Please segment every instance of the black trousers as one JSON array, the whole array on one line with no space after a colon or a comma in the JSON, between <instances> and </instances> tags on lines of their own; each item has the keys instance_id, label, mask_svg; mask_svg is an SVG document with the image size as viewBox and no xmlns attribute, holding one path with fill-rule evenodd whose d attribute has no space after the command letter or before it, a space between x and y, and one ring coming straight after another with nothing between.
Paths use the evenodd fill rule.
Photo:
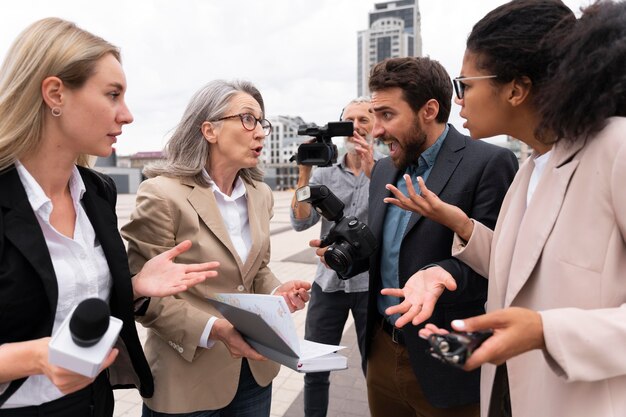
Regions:
<instances>
[{"instance_id":1,"label":"black trousers","mask_svg":"<svg viewBox=\"0 0 626 417\"><path fill-rule=\"evenodd\" d=\"M491 394L488 416L491 417L512 417L510 398L510 393L509 389L507 368L505 363L497 367Z\"/></svg>"},{"instance_id":2,"label":"black trousers","mask_svg":"<svg viewBox=\"0 0 626 417\"><path fill-rule=\"evenodd\" d=\"M366 362L363 357L367 316L368 292L346 293L341 291L325 293L318 284L313 283L311 291L311 298L308 304L305 329L305 339L316 342L336 345L340 343L343 331L348 315L351 310L354 319L359 349L361 354L363 374L366 372ZM324 417L327 413L329 400L330 372L320 372L318 373L306 373L304 379L304 409L306 417Z\"/></svg>"},{"instance_id":3,"label":"black trousers","mask_svg":"<svg viewBox=\"0 0 626 417\"><path fill-rule=\"evenodd\" d=\"M109 417L113 416L114 401L113 393L104 371L96 379L91 385L76 392L72 393L53 401L36 406L32 406L8 409L0 409L0 417Z\"/></svg>"}]
</instances>

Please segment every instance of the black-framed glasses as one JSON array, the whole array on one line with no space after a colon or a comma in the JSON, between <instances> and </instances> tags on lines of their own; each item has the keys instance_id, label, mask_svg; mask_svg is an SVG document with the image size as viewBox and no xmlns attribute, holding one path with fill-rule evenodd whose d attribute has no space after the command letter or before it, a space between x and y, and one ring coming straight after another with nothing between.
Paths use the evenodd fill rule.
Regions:
<instances>
[{"instance_id":1,"label":"black-framed glasses","mask_svg":"<svg viewBox=\"0 0 626 417\"><path fill-rule=\"evenodd\" d=\"M244 128L249 131L253 131L256 127L258 122L260 124L265 135L268 136L272 133L272 126L270 122L266 119L258 119L250 113L241 113L239 114L222 117L214 121L220 121L233 118L239 117Z\"/></svg>"},{"instance_id":2,"label":"black-framed glasses","mask_svg":"<svg viewBox=\"0 0 626 417\"><path fill-rule=\"evenodd\" d=\"M462 77L457 77L453 79L453 84L456 95L459 100L463 100L464 96L466 84L463 83L463 81L468 80L475 80L488 79L497 78L497 75L483 75L485 76Z\"/></svg>"}]
</instances>

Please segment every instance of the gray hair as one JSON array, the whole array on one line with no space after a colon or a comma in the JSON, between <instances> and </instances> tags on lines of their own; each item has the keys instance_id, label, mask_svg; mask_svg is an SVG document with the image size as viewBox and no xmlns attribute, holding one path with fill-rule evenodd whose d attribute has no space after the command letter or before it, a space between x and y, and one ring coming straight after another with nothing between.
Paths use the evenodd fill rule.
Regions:
<instances>
[{"instance_id":1,"label":"gray hair","mask_svg":"<svg viewBox=\"0 0 626 417\"><path fill-rule=\"evenodd\" d=\"M202 124L207 121L214 121L224 116L232 97L240 92L250 94L259 104L263 114L265 113L264 102L259 90L250 82L239 80L230 81L216 80L207 84L193 95L177 127L165 147L166 160L148 165L143 172L147 177L162 176L193 179L200 186L211 187L211 182L203 173L203 168L211 169L208 165L210 148L201 131ZM238 174L243 180L250 184L254 181L262 181L263 173L258 167L241 169Z\"/></svg>"},{"instance_id":2,"label":"gray hair","mask_svg":"<svg viewBox=\"0 0 626 417\"><path fill-rule=\"evenodd\" d=\"M347 103L342 110L340 117L340 120L343 120L343 115L345 111L345 109L354 104L371 103L371 98L368 96L360 96L356 98Z\"/></svg>"}]
</instances>

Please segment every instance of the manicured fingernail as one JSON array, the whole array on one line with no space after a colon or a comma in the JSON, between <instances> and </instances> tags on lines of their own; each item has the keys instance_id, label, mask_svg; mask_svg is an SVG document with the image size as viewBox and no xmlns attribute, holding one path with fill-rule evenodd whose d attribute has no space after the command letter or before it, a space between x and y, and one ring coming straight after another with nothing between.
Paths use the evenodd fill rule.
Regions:
<instances>
[{"instance_id":1,"label":"manicured fingernail","mask_svg":"<svg viewBox=\"0 0 626 417\"><path fill-rule=\"evenodd\" d=\"M454 328L459 329L464 329L465 327L465 322L462 320L455 320L451 323Z\"/></svg>"},{"instance_id":2,"label":"manicured fingernail","mask_svg":"<svg viewBox=\"0 0 626 417\"><path fill-rule=\"evenodd\" d=\"M424 335L423 335L420 333L418 333L418 336L423 339L426 340L428 339L428 337Z\"/></svg>"}]
</instances>

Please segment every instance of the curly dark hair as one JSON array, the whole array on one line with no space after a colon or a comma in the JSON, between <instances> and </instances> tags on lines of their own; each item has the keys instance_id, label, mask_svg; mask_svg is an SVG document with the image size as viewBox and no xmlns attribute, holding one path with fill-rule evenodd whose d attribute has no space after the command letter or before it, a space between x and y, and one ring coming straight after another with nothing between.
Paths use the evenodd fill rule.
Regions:
<instances>
[{"instance_id":1,"label":"curly dark hair","mask_svg":"<svg viewBox=\"0 0 626 417\"><path fill-rule=\"evenodd\" d=\"M560 34L570 30L575 25L576 19L574 14L561 0L514 0L493 10L475 24L468 38L466 47L469 52L476 54L478 68L499 76L492 82L499 83L506 83L526 76L531 80L533 93L541 89L550 72L551 65L554 61L554 42L559 38Z\"/></svg>"},{"instance_id":2,"label":"curly dark hair","mask_svg":"<svg viewBox=\"0 0 626 417\"><path fill-rule=\"evenodd\" d=\"M445 69L438 61L425 57L405 57L401 58L391 58L381 61L372 68L369 81L369 88L371 92L397 87L403 91L403 97L415 113L430 99L435 99L439 104L439 110L436 120L440 123L446 123L449 117L451 109L452 87L451 78Z\"/></svg>"},{"instance_id":3,"label":"curly dark hair","mask_svg":"<svg viewBox=\"0 0 626 417\"><path fill-rule=\"evenodd\" d=\"M541 128L554 132L558 138L572 141L583 140L591 137L605 126L607 118L614 116L626 116L626 2L598 1L586 9L573 30L562 41L558 49L560 53L559 65L553 77L538 99L540 111L543 116Z\"/></svg>"}]
</instances>

